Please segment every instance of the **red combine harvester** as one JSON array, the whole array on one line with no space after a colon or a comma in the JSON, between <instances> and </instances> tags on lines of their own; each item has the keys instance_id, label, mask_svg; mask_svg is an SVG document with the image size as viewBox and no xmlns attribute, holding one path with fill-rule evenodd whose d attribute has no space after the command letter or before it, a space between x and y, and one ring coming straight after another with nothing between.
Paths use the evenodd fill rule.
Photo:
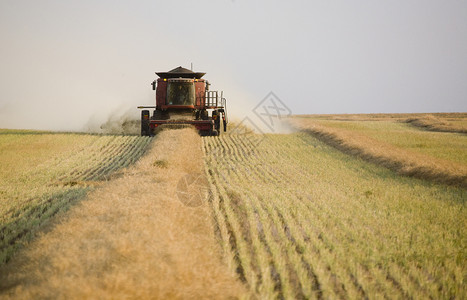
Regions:
<instances>
[{"instance_id":1,"label":"red combine harvester","mask_svg":"<svg viewBox=\"0 0 467 300\"><path fill-rule=\"evenodd\" d=\"M194 125L201 135L218 136L221 131L221 118L223 125L224 132L227 128L226 101L222 92L214 91L209 90L209 82L202 78L206 73L195 72L181 67L179 67L167 72L155 72L160 77L152 83L152 87L156 92L156 106L139 106L138 109L154 109L152 117L149 110L142 110L141 117L141 136L153 136L156 128L163 126L169 127L170 126L177 127L181 125Z\"/></svg>"}]
</instances>

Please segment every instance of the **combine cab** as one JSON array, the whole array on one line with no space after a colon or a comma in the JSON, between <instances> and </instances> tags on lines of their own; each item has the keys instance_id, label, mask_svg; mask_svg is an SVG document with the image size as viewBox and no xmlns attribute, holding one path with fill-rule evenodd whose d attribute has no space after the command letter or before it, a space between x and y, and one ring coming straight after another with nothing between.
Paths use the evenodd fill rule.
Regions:
<instances>
[{"instance_id":1,"label":"combine cab","mask_svg":"<svg viewBox=\"0 0 467 300\"><path fill-rule=\"evenodd\" d=\"M152 83L152 87L156 92L156 106L139 106L138 109L143 109L141 115L141 136L153 136L155 129L161 126L170 127L178 127L186 125L191 125L197 128L201 135L207 135L216 136L220 134L221 130L221 121L225 132L227 128L226 101L222 92L214 91L209 90L209 82L202 78L205 74L179 67L167 72L161 72L155 73L160 77ZM152 117L148 109L153 109Z\"/></svg>"}]
</instances>

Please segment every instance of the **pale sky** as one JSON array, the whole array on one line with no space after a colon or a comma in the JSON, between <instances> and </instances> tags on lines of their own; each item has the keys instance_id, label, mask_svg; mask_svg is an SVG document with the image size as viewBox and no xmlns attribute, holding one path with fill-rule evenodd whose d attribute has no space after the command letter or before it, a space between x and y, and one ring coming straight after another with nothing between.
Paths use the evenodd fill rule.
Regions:
<instances>
[{"instance_id":1,"label":"pale sky","mask_svg":"<svg viewBox=\"0 0 467 300\"><path fill-rule=\"evenodd\" d=\"M149 84L156 78L155 71L167 71L181 65L187 68L193 63L195 71L206 72L213 89L223 90L229 102L230 113L240 118L251 115L253 108L272 90L294 114L335 113L454 112L467 112L467 1L441 0L392 0L288 1L264 0L134 1L0 0L0 128L27 128L69 130L79 130L90 120L102 121L111 114L123 114L129 110L138 116L137 105L154 105L154 94Z\"/></svg>"}]
</instances>

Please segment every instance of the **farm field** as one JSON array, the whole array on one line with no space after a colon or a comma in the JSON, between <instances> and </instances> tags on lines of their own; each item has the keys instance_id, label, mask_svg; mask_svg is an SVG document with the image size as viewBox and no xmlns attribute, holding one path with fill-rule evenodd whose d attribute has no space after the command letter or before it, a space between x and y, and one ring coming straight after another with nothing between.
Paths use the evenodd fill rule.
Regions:
<instances>
[{"instance_id":1,"label":"farm field","mask_svg":"<svg viewBox=\"0 0 467 300\"><path fill-rule=\"evenodd\" d=\"M467 296L465 285L467 270L467 216L466 207L467 191L463 189L398 175L391 171L345 154L327 145L305 132L289 134L270 134L262 138L255 135L228 135L204 138L203 143L206 159L206 169L212 192L211 203L218 236L230 265L250 289L262 298L311 298L334 299L338 298L401 299L413 298L462 299Z\"/></svg>"},{"instance_id":2,"label":"farm field","mask_svg":"<svg viewBox=\"0 0 467 300\"><path fill-rule=\"evenodd\" d=\"M466 149L467 139L467 135L463 134L450 134L444 131L436 132L432 130L420 130L420 127L412 126L412 123L401 120L397 122L393 120L376 120L372 121L368 120L363 121L355 120L312 119L316 124L335 129L344 129L360 135L364 135L376 140L382 142L401 148L429 155L433 157L447 160L465 165L467 165L467 153ZM406 120L422 120L423 118L410 118ZM299 120L305 125L307 120Z\"/></svg>"},{"instance_id":3,"label":"farm field","mask_svg":"<svg viewBox=\"0 0 467 300\"><path fill-rule=\"evenodd\" d=\"M178 193L186 193L191 190L179 186L179 181L190 174L203 175L201 137L192 129L162 131L153 141L149 150L135 165L122 171L120 176L102 184L60 218L49 232L41 235L9 262L0 272L0 298L23 299L51 298L72 299L118 299L122 298L141 299L197 299L206 298L217 299L237 297L247 292L235 276L221 261L221 253L214 237L211 223L209 206L204 202L177 197ZM207 194L207 182L201 177L196 183L196 191L202 190L203 201Z\"/></svg>"},{"instance_id":4,"label":"farm field","mask_svg":"<svg viewBox=\"0 0 467 300\"><path fill-rule=\"evenodd\" d=\"M295 116L289 120L296 132L285 134L256 134L250 131L233 130L218 137L200 137L193 129L162 130L153 138L129 136L72 134L6 130L0 131L0 204L1 248L4 262L0 264L0 298L171 298L194 299L204 298L287 299L467 299L467 240L466 135L459 131L465 119L462 114L436 114L436 126L418 126L408 119L434 123L431 116L421 114L393 115L370 115L341 115ZM450 131L438 128L441 121Z\"/></svg>"},{"instance_id":5,"label":"farm field","mask_svg":"<svg viewBox=\"0 0 467 300\"><path fill-rule=\"evenodd\" d=\"M49 219L59 212L67 210L73 203L82 198L92 189L107 180L119 170L128 166L137 160L146 150L151 139L143 137L131 136L122 136L55 133L31 131L5 130L0 130L0 265L4 264L19 247L23 243L31 239L40 228L47 223Z\"/></svg>"},{"instance_id":6,"label":"farm field","mask_svg":"<svg viewBox=\"0 0 467 300\"><path fill-rule=\"evenodd\" d=\"M416 127L422 128L426 130L465 133L467 132L467 113L399 113L395 114L339 114L317 115L298 115L295 117L304 118L308 118L326 120L355 121L384 121L403 122L408 123Z\"/></svg>"},{"instance_id":7,"label":"farm field","mask_svg":"<svg viewBox=\"0 0 467 300\"><path fill-rule=\"evenodd\" d=\"M423 127L415 126L406 120L429 120L430 116L412 114L405 117L396 115L349 115L344 117L339 115L321 116L314 117L298 116L292 119L290 123L297 128L308 132L323 141L347 153L361 157L368 161L385 166L401 174L408 175L444 183L467 187L467 135L457 132L447 132L443 130L435 131L432 127L429 131ZM450 119L454 119L464 123L467 118L462 118L463 114L449 114Z\"/></svg>"}]
</instances>

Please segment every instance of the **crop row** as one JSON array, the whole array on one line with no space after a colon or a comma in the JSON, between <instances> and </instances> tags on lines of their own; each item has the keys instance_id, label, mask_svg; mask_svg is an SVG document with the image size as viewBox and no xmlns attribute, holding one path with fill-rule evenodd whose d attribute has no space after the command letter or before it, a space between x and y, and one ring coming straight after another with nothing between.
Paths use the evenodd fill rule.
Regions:
<instances>
[{"instance_id":1,"label":"crop row","mask_svg":"<svg viewBox=\"0 0 467 300\"><path fill-rule=\"evenodd\" d=\"M130 136L101 136L90 140L84 139L89 143L84 143L66 156L56 153L53 157L32 169L26 171L19 175L16 181L12 181L9 186L1 186L5 191L3 197L8 205L3 205L0 217L0 265L10 258L23 242L28 240L53 216L59 212L66 210L95 186L106 180L119 169L126 167L137 160L146 150L151 140L151 138Z\"/></svg>"},{"instance_id":2,"label":"crop row","mask_svg":"<svg viewBox=\"0 0 467 300\"><path fill-rule=\"evenodd\" d=\"M408 178L401 178L388 171L348 157L303 133L288 135L268 135L258 145L256 137L244 135L225 135L220 138L203 138L207 173L212 190L211 203L217 233L228 263L253 292L265 297L288 298L414 298L426 297L443 298L463 294L462 283L465 272L465 227L466 223L465 202L465 191L455 188L427 187L423 182Z\"/></svg>"}]
</instances>

